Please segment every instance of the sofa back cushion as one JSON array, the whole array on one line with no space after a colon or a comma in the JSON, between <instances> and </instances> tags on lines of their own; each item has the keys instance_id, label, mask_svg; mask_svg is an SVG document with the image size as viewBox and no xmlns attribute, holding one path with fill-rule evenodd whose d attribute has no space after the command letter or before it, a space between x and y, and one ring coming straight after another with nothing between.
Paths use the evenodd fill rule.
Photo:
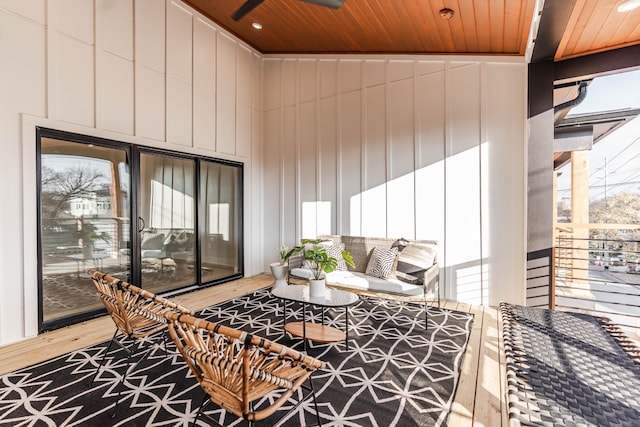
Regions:
<instances>
[{"instance_id":1,"label":"sofa back cushion","mask_svg":"<svg viewBox=\"0 0 640 427\"><path fill-rule=\"evenodd\" d=\"M375 247L386 248L390 248L393 246L399 246L399 239L393 238L371 237L336 235L319 235L318 239L330 241L334 244L344 243L345 249L351 253L355 264L355 268L348 267L349 270L365 273L372 252ZM416 255L412 248L403 259L403 265L402 270L409 271L406 273L400 272L401 279L396 273L395 277L403 282L415 284L421 284L420 280L416 283L411 272L418 275L421 280L422 276L420 269L424 273L425 266L437 263L437 241L433 240L410 240L402 239L408 244L414 244L418 245L415 249L419 250L425 258L417 261L413 259ZM400 256L404 248L398 247ZM408 267L410 265L415 267Z\"/></svg>"},{"instance_id":2,"label":"sofa back cushion","mask_svg":"<svg viewBox=\"0 0 640 427\"><path fill-rule=\"evenodd\" d=\"M436 253L436 247L431 244L414 242L410 241L405 245L399 246L400 250L397 260L395 272L395 278L404 282L418 285L422 285L424 272L434 264Z\"/></svg>"}]
</instances>

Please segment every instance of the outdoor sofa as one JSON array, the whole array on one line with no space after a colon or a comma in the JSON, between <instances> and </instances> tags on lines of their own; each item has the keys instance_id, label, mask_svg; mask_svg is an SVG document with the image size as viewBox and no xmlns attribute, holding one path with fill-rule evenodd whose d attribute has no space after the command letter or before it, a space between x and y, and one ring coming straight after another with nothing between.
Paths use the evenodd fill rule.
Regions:
<instances>
[{"instance_id":1,"label":"outdoor sofa","mask_svg":"<svg viewBox=\"0 0 640 427\"><path fill-rule=\"evenodd\" d=\"M437 240L416 240L338 235L321 235L317 238L323 240L322 245L326 247L329 254L338 258L338 269L325 275L327 284L347 288L415 297L421 296L425 299L439 299L439 267L437 257ZM289 259L289 275L294 278L309 279L312 271L305 264L302 253L298 253ZM345 265L340 254L341 249L348 251L353 257L355 268Z\"/></svg>"}]
</instances>

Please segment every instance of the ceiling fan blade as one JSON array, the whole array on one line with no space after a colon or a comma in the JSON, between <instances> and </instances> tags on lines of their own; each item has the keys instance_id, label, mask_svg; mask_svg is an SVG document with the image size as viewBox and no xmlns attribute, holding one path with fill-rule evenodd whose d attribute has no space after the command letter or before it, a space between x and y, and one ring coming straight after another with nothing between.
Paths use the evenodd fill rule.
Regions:
<instances>
[{"instance_id":1,"label":"ceiling fan blade","mask_svg":"<svg viewBox=\"0 0 640 427\"><path fill-rule=\"evenodd\" d=\"M247 0L232 16L232 20L238 21L247 14L263 2L265 0Z\"/></svg>"},{"instance_id":2,"label":"ceiling fan blade","mask_svg":"<svg viewBox=\"0 0 640 427\"><path fill-rule=\"evenodd\" d=\"M315 4L321 6L336 9L340 8L344 3L345 0L301 0L308 3L310 3Z\"/></svg>"}]
</instances>

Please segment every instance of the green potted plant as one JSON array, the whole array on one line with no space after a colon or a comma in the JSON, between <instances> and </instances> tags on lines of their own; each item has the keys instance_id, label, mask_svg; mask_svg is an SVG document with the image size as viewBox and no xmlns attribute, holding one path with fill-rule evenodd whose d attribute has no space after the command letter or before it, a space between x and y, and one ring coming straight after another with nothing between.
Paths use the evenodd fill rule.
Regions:
<instances>
[{"instance_id":1,"label":"green potted plant","mask_svg":"<svg viewBox=\"0 0 640 427\"><path fill-rule=\"evenodd\" d=\"M338 260L334 257L328 254L325 247L317 245L320 241L318 240L303 240L302 244L309 243L316 244L313 248L305 250L303 256L308 263L312 273L312 279L309 280L310 288L310 295L313 297L319 297L324 296L326 285L326 274L335 271L338 265ZM355 267L355 264L350 253L346 250L342 250L342 256L346 263L352 267Z\"/></svg>"},{"instance_id":2,"label":"green potted plant","mask_svg":"<svg viewBox=\"0 0 640 427\"><path fill-rule=\"evenodd\" d=\"M290 250L287 246L283 245L278 248L280 261L276 262L270 264L270 268L271 272L275 279L273 286L275 288L288 285L286 279L288 271L288 265L287 263L288 259L292 254Z\"/></svg>"},{"instance_id":3,"label":"green potted plant","mask_svg":"<svg viewBox=\"0 0 640 427\"><path fill-rule=\"evenodd\" d=\"M93 224L89 222L82 222L78 230L75 231L74 235L74 239L82 241L83 255L85 258L89 258L93 257L94 243L100 239L106 243L111 243L111 236L106 232L98 232L97 227Z\"/></svg>"}]
</instances>

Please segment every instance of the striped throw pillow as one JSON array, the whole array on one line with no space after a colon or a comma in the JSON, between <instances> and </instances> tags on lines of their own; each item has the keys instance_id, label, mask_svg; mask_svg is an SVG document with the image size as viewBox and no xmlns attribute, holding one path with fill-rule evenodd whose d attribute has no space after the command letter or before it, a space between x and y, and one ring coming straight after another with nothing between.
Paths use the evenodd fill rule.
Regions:
<instances>
[{"instance_id":1,"label":"striped throw pillow","mask_svg":"<svg viewBox=\"0 0 640 427\"><path fill-rule=\"evenodd\" d=\"M392 274L394 263L398 252L397 248L384 248L374 247L371 254L365 273L366 274L374 277L383 278L389 278Z\"/></svg>"},{"instance_id":2,"label":"striped throw pillow","mask_svg":"<svg viewBox=\"0 0 640 427\"><path fill-rule=\"evenodd\" d=\"M343 251L345 247L344 243L341 243L337 245L333 244L329 246L323 245L328 255L335 258L338 264L336 270L341 271L345 271L348 269L345 261L342 255L342 251Z\"/></svg>"}]
</instances>

